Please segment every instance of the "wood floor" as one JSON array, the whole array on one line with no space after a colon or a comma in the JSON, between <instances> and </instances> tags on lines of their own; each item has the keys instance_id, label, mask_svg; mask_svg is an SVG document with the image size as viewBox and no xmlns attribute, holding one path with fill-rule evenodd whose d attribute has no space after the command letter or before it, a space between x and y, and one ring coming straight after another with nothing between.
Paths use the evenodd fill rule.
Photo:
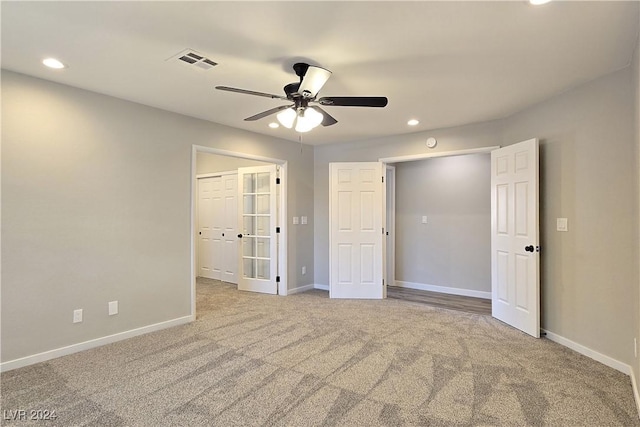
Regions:
<instances>
[{"instance_id":1,"label":"wood floor","mask_svg":"<svg viewBox=\"0 0 640 427\"><path fill-rule=\"evenodd\" d=\"M387 289L387 297L397 299L425 304L441 308L462 311L476 314L491 315L491 300L472 297L447 294L406 288L389 286Z\"/></svg>"}]
</instances>

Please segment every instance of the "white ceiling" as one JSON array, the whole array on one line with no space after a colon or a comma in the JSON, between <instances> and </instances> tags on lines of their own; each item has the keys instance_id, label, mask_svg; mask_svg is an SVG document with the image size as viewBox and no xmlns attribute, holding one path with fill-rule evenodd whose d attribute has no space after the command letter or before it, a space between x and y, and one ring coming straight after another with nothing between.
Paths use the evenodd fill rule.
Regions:
<instances>
[{"instance_id":1,"label":"white ceiling","mask_svg":"<svg viewBox=\"0 0 640 427\"><path fill-rule=\"evenodd\" d=\"M2 64L3 68L246 130L298 141L298 135L293 130L268 128L269 118L247 123L244 118L285 103L278 100L218 91L213 86L224 85L281 95L284 84L298 81L290 66L301 59L334 72L319 96L387 96L390 104L385 108L325 107L340 123L302 135L306 144L335 143L440 128L502 118L565 90L629 65L638 31L638 2L557 2L534 8L525 1L491 2L304 2L1 2ZM167 59L190 47L220 64L206 72ZM69 66L56 72L41 65L41 59L53 55ZM421 120L416 128L405 123L412 117Z\"/></svg>"}]
</instances>

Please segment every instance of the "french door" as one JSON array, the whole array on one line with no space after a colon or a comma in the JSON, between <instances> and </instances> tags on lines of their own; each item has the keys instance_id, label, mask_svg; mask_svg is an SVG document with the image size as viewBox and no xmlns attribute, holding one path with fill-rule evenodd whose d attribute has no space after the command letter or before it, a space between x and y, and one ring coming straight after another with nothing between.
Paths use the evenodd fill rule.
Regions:
<instances>
[{"instance_id":1,"label":"french door","mask_svg":"<svg viewBox=\"0 0 640 427\"><path fill-rule=\"evenodd\" d=\"M242 231L236 236L240 239L238 286L238 290L274 294L278 293L277 272L277 253L278 245L276 232L278 212L276 178L277 180L277 165L269 165L265 166L238 168L238 190L239 212L238 220Z\"/></svg>"}]
</instances>

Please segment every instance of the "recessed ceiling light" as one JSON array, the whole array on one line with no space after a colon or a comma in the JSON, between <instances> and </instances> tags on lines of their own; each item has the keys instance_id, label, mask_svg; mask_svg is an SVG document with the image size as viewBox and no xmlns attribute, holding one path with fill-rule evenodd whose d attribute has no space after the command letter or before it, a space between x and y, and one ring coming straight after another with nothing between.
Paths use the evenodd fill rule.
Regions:
<instances>
[{"instance_id":1,"label":"recessed ceiling light","mask_svg":"<svg viewBox=\"0 0 640 427\"><path fill-rule=\"evenodd\" d=\"M408 121L407 124L411 126L415 126L420 123L419 122L419 121L415 119L412 119Z\"/></svg>"},{"instance_id":2,"label":"recessed ceiling light","mask_svg":"<svg viewBox=\"0 0 640 427\"><path fill-rule=\"evenodd\" d=\"M56 69L60 69L65 68L64 64L58 60L54 58L47 58L42 61L44 65L50 68Z\"/></svg>"},{"instance_id":3,"label":"recessed ceiling light","mask_svg":"<svg viewBox=\"0 0 640 427\"><path fill-rule=\"evenodd\" d=\"M273 129L275 129L279 127L279 124L275 122L270 122L268 126Z\"/></svg>"},{"instance_id":4,"label":"recessed ceiling light","mask_svg":"<svg viewBox=\"0 0 640 427\"><path fill-rule=\"evenodd\" d=\"M532 5L542 5L550 2L552 0L529 0L529 3Z\"/></svg>"}]
</instances>

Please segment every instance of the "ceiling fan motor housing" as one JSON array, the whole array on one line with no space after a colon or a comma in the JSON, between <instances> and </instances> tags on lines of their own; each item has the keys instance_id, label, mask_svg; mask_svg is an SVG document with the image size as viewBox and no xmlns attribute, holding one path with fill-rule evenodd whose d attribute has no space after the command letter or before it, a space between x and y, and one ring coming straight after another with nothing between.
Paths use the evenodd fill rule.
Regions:
<instances>
[{"instance_id":1,"label":"ceiling fan motor housing","mask_svg":"<svg viewBox=\"0 0 640 427\"><path fill-rule=\"evenodd\" d=\"M300 84L301 83L291 83L284 86L284 91L287 96L287 98L292 99L294 98L294 95L296 95L298 91Z\"/></svg>"}]
</instances>

